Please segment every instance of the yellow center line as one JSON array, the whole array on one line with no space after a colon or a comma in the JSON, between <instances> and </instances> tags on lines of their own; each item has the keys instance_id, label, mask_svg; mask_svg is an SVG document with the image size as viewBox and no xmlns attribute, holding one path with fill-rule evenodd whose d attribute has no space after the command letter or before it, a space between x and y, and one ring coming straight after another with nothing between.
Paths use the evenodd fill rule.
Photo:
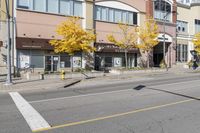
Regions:
<instances>
[{"instance_id":1,"label":"yellow center line","mask_svg":"<svg viewBox=\"0 0 200 133\"><path fill-rule=\"evenodd\" d=\"M98 121L108 119L119 117L123 116L137 113L142 112L153 110L161 108L170 106L179 104L188 102L196 100L194 99L187 99L189 100L184 100L176 102L166 104L155 106L139 109L127 112L111 115L103 117L100 117L92 119L81 121L75 122L64 124L59 125L50 127L51 128L44 128L36 130L31 131L33 132L39 132L55 129L67 127L74 126L78 125L85 124Z\"/></svg>"}]
</instances>

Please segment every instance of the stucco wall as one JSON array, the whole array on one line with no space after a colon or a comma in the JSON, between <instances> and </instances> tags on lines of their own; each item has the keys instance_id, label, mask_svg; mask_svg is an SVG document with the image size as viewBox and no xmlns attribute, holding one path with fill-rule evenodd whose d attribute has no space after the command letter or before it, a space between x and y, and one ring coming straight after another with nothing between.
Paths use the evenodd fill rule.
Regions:
<instances>
[{"instance_id":1,"label":"stucco wall","mask_svg":"<svg viewBox=\"0 0 200 133\"><path fill-rule=\"evenodd\" d=\"M41 13L33 11L22 10L18 9L17 11L16 26L17 37L21 37L36 38L53 39L53 35L55 38L59 38L60 37L56 35L56 29L57 25L64 21L68 19L70 17L65 16L52 14L46 13ZM81 25L81 22L80 23Z\"/></svg>"}]
</instances>

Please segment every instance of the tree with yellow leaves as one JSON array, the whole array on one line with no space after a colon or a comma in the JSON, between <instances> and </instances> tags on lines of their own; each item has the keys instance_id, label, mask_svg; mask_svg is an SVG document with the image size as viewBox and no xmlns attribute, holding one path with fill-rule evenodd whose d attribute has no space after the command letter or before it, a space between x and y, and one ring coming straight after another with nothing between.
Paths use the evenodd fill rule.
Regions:
<instances>
[{"instance_id":1,"label":"tree with yellow leaves","mask_svg":"<svg viewBox=\"0 0 200 133\"><path fill-rule=\"evenodd\" d=\"M136 47L137 39L137 35L135 31L135 28L131 28L128 24L120 23L118 25L120 30L122 33L122 39L120 40L118 40L111 34L107 36L108 40L113 43L120 48L122 48L124 50L125 56L125 64L127 70L128 66L127 53L129 49L134 48Z\"/></svg>"},{"instance_id":2,"label":"tree with yellow leaves","mask_svg":"<svg viewBox=\"0 0 200 133\"><path fill-rule=\"evenodd\" d=\"M138 33L139 43L137 46L146 56L146 63L148 69L149 67L149 58L151 54L152 50L158 43L158 42L157 38L159 33L158 32L158 26L155 21L154 19L149 19L145 22L144 26L138 28L137 33Z\"/></svg>"},{"instance_id":3,"label":"tree with yellow leaves","mask_svg":"<svg viewBox=\"0 0 200 133\"><path fill-rule=\"evenodd\" d=\"M192 41L193 42L195 47L195 50L199 56L200 54L200 32L198 33L196 33Z\"/></svg>"},{"instance_id":4,"label":"tree with yellow leaves","mask_svg":"<svg viewBox=\"0 0 200 133\"><path fill-rule=\"evenodd\" d=\"M91 46L91 43L96 40L96 35L91 32L83 30L79 23L80 18L76 17L71 17L73 18L68 19L64 22L59 25L58 26L56 31L59 36L62 36L62 39L55 39L50 41L50 43L53 47L54 45L54 51L57 53L69 53L67 54L72 55L76 52L80 52L81 51L87 53L94 52L95 50L95 48Z\"/></svg>"}]
</instances>

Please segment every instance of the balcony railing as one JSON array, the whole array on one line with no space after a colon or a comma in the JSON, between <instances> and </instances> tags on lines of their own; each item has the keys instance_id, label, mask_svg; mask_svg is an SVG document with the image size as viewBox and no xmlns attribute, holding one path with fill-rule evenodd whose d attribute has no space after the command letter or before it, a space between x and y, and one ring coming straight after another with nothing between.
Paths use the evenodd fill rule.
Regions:
<instances>
[{"instance_id":1,"label":"balcony railing","mask_svg":"<svg viewBox=\"0 0 200 133\"><path fill-rule=\"evenodd\" d=\"M169 13L167 16L165 15L168 13L166 12L154 10L154 18L160 20L164 21L164 19L166 19L166 21L171 22L172 22L172 13ZM166 16L166 18L164 18L165 16Z\"/></svg>"}]
</instances>

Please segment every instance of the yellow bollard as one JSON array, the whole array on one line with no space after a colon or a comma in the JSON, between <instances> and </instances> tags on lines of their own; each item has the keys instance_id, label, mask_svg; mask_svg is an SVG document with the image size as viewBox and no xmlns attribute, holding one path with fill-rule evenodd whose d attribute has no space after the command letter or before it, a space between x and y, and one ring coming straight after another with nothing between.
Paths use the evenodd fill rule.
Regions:
<instances>
[{"instance_id":1,"label":"yellow bollard","mask_svg":"<svg viewBox=\"0 0 200 133\"><path fill-rule=\"evenodd\" d=\"M65 78L65 71L63 70L61 70L61 80L64 80Z\"/></svg>"}]
</instances>

